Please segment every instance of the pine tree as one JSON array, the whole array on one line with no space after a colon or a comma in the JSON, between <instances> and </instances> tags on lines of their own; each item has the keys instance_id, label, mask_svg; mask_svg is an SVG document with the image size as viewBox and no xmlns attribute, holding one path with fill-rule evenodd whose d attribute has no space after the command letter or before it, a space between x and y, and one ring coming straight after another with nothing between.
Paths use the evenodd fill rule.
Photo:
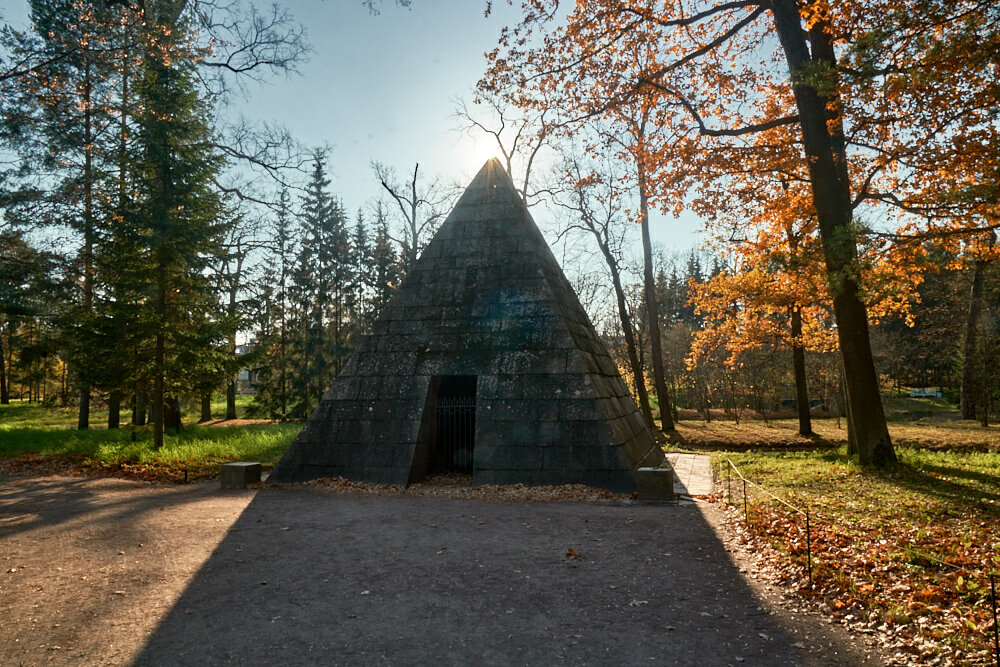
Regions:
<instances>
[{"instance_id":1,"label":"pine tree","mask_svg":"<svg viewBox=\"0 0 1000 667\"><path fill-rule=\"evenodd\" d=\"M372 270L372 249L364 218L363 212L359 210L356 217L356 221L352 239L351 256L353 268L352 279L350 287L352 308L351 321L354 337L351 347L355 346L358 337L366 332L370 328L371 294L368 287L371 282L370 274Z\"/></svg>"},{"instance_id":2,"label":"pine tree","mask_svg":"<svg viewBox=\"0 0 1000 667\"><path fill-rule=\"evenodd\" d=\"M368 275L372 306L371 315L372 321L391 298L399 281L401 271L400 260L395 250L389 231L388 213L380 201L373 207L375 232L372 244L371 257L371 270Z\"/></svg>"},{"instance_id":3,"label":"pine tree","mask_svg":"<svg viewBox=\"0 0 1000 667\"><path fill-rule=\"evenodd\" d=\"M128 279L142 290L148 300L135 323L153 344L150 374L154 423L154 448L162 447L166 402L174 404L186 378L199 353L224 340L224 332L207 325L223 323L210 312L218 305L205 272L212 260L218 256L228 219L222 215L222 205L213 183L223 162L213 145L208 105L199 97L195 85L195 55L181 11L182 5L167 2L147 5L144 19L144 58L136 91L140 109L137 115L137 157L134 165L136 197L123 221L138 259Z\"/></svg>"},{"instance_id":4,"label":"pine tree","mask_svg":"<svg viewBox=\"0 0 1000 667\"><path fill-rule=\"evenodd\" d=\"M332 349L332 372L322 391L326 389L342 368L350 354L353 337L350 316L350 302L355 273L355 263L353 259L351 234L347 224L347 213L342 203L334 198L333 215L331 219L326 247L330 281L331 309L327 316L330 331L329 338Z\"/></svg>"},{"instance_id":5,"label":"pine tree","mask_svg":"<svg viewBox=\"0 0 1000 667\"><path fill-rule=\"evenodd\" d=\"M333 303L331 267L331 236L337 209L336 203L328 191L330 182L326 174L325 155L318 151L314 156L314 167L302 201L300 220L300 247L292 279L291 298L295 302L294 340L292 380L290 388L290 413L297 417L307 416L333 378L334 354L327 342L328 315L332 310Z\"/></svg>"},{"instance_id":6,"label":"pine tree","mask_svg":"<svg viewBox=\"0 0 1000 667\"><path fill-rule=\"evenodd\" d=\"M76 235L74 292L70 296L72 307L64 311L60 322L65 349L78 381L79 399L78 428L89 428L91 386L100 370L92 361L103 356L72 344L82 333L94 342L103 338L98 330L85 328L99 324L94 309L99 284L95 264L95 249L101 224L100 202L113 186L112 160L115 135L113 120L118 72L114 57L115 49L121 50L122 30L116 30L116 17L106 5L78 0L30 0L30 30L23 33L8 31L3 34L4 44L18 60L27 61L40 56L41 64L25 72L3 97L4 139L22 158L22 184L28 186L20 192L19 204L30 207L34 224L53 226L68 225Z\"/></svg>"},{"instance_id":7,"label":"pine tree","mask_svg":"<svg viewBox=\"0 0 1000 667\"><path fill-rule=\"evenodd\" d=\"M265 302L263 320L259 325L258 340L263 353L257 380L257 390L249 409L252 414L266 415L273 419L286 419L289 414L289 360L292 355L292 310L289 303L289 278L292 272L295 253L295 241L292 235L292 220L287 190L283 189L279 194L277 214L273 222L272 237L274 241L273 251L266 260L263 281L267 284L261 291Z\"/></svg>"}]
</instances>

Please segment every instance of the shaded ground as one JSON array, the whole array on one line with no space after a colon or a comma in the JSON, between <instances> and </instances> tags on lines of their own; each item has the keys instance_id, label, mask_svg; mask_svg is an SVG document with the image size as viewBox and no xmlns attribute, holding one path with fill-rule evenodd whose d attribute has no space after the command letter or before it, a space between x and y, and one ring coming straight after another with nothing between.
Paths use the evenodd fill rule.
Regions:
<instances>
[{"instance_id":1,"label":"shaded ground","mask_svg":"<svg viewBox=\"0 0 1000 667\"><path fill-rule=\"evenodd\" d=\"M8 663L121 664L137 659L140 664L512 664L856 664L872 661L863 645L813 617L792 615L747 586L710 523L717 520L714 507L599 503L506 503L414 497L352 497L304 487L221 493L213 482L186 486L161 486L107 479L28 477L0 480L0 653Z\"/></svg>"}]
</instances>

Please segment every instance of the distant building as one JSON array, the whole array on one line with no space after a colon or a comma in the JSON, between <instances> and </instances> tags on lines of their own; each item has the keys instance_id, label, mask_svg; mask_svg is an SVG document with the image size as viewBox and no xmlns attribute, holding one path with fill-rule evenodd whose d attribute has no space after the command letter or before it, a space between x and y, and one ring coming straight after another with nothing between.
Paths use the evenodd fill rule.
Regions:
<instances>
[{"instance_id":1,"label":"distant building","mask_svg":"<svg viewBox=\"0 0 1000 667\"><path fill-rule=\"evenodd\" d=\"M939 398L943 396L940 388L911 388L908 395L912 398Z\"/></svg>"},{"instance_id":2,"label":"distant building","mask_svg":"<svg viewBox=\"0 0 1000 667\"><path fill-rule=\"evenodd\" d=\"M256 388L261 368L258 366L253 368L244 368L239 370L237 376L237 393L242 395L247 394L256 394L257 390ZM257 344L256 339L251 339L246 345L236 345L235 354L239 357L249 355L256 348Z\"/></svg>"}]
</instances>

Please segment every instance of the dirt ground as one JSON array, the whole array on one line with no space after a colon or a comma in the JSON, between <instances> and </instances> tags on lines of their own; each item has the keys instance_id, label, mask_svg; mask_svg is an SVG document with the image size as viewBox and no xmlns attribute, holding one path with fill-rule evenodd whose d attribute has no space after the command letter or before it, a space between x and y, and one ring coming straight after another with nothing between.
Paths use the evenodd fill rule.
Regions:
<instances>
[{"instance_id":1,"label":"dirt ground","mask_svg":"<svg viewBox=\"0 0 1000 667\"><path fill-rule=\"evenodd\" d=\"M647 505L621 501L513 503L405 496L349 496L317 486L221 492L216 482L171 486L102 478L60 477L0 477L0 664L38 664L559 664L807 665L882 664L881 656L866 641L811 615L790 612L764 584L752 581L747 559L723 532L719 510L709 504Z\"/></svg>"}]
</instances>

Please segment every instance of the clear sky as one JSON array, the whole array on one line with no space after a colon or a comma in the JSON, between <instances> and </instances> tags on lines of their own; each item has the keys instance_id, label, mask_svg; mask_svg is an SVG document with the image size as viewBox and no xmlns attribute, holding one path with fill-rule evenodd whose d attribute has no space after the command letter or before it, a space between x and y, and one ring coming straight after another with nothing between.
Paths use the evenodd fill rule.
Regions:
<instances>
[{"instance_id":1,"label":"clear sky","mask_svg":"<svg viewBox=\"0 0 1000 667\"><path fill-rule=\"evenodd\" d=\"M407 173L418 161L429 176L466 183L495 151L486 137L475 139L456 131L453 100L462 95L471 101L472 89L486 67L483 54L495 46L502 26L516 22L519 14L502 0L495 0L490 18L484 18L485 0L413 0L410 9L396 7L393 0L384 0L380 15L372 16L359 0L285 0L281 2L305 27L313 51L308 62L300 65L300 76L276 80L250 91L250 98L237 111L256 120L274 121L288 128L300 141L309 146L329 145L332 188L351 212L380 194L369 164L373 159ZM656 216L651 227L654 241L668 248L684 251L698 243L696 219L677 220ZM24 24L27 3L1 12L11 24Z\"/></svg>"}]
</instances>

